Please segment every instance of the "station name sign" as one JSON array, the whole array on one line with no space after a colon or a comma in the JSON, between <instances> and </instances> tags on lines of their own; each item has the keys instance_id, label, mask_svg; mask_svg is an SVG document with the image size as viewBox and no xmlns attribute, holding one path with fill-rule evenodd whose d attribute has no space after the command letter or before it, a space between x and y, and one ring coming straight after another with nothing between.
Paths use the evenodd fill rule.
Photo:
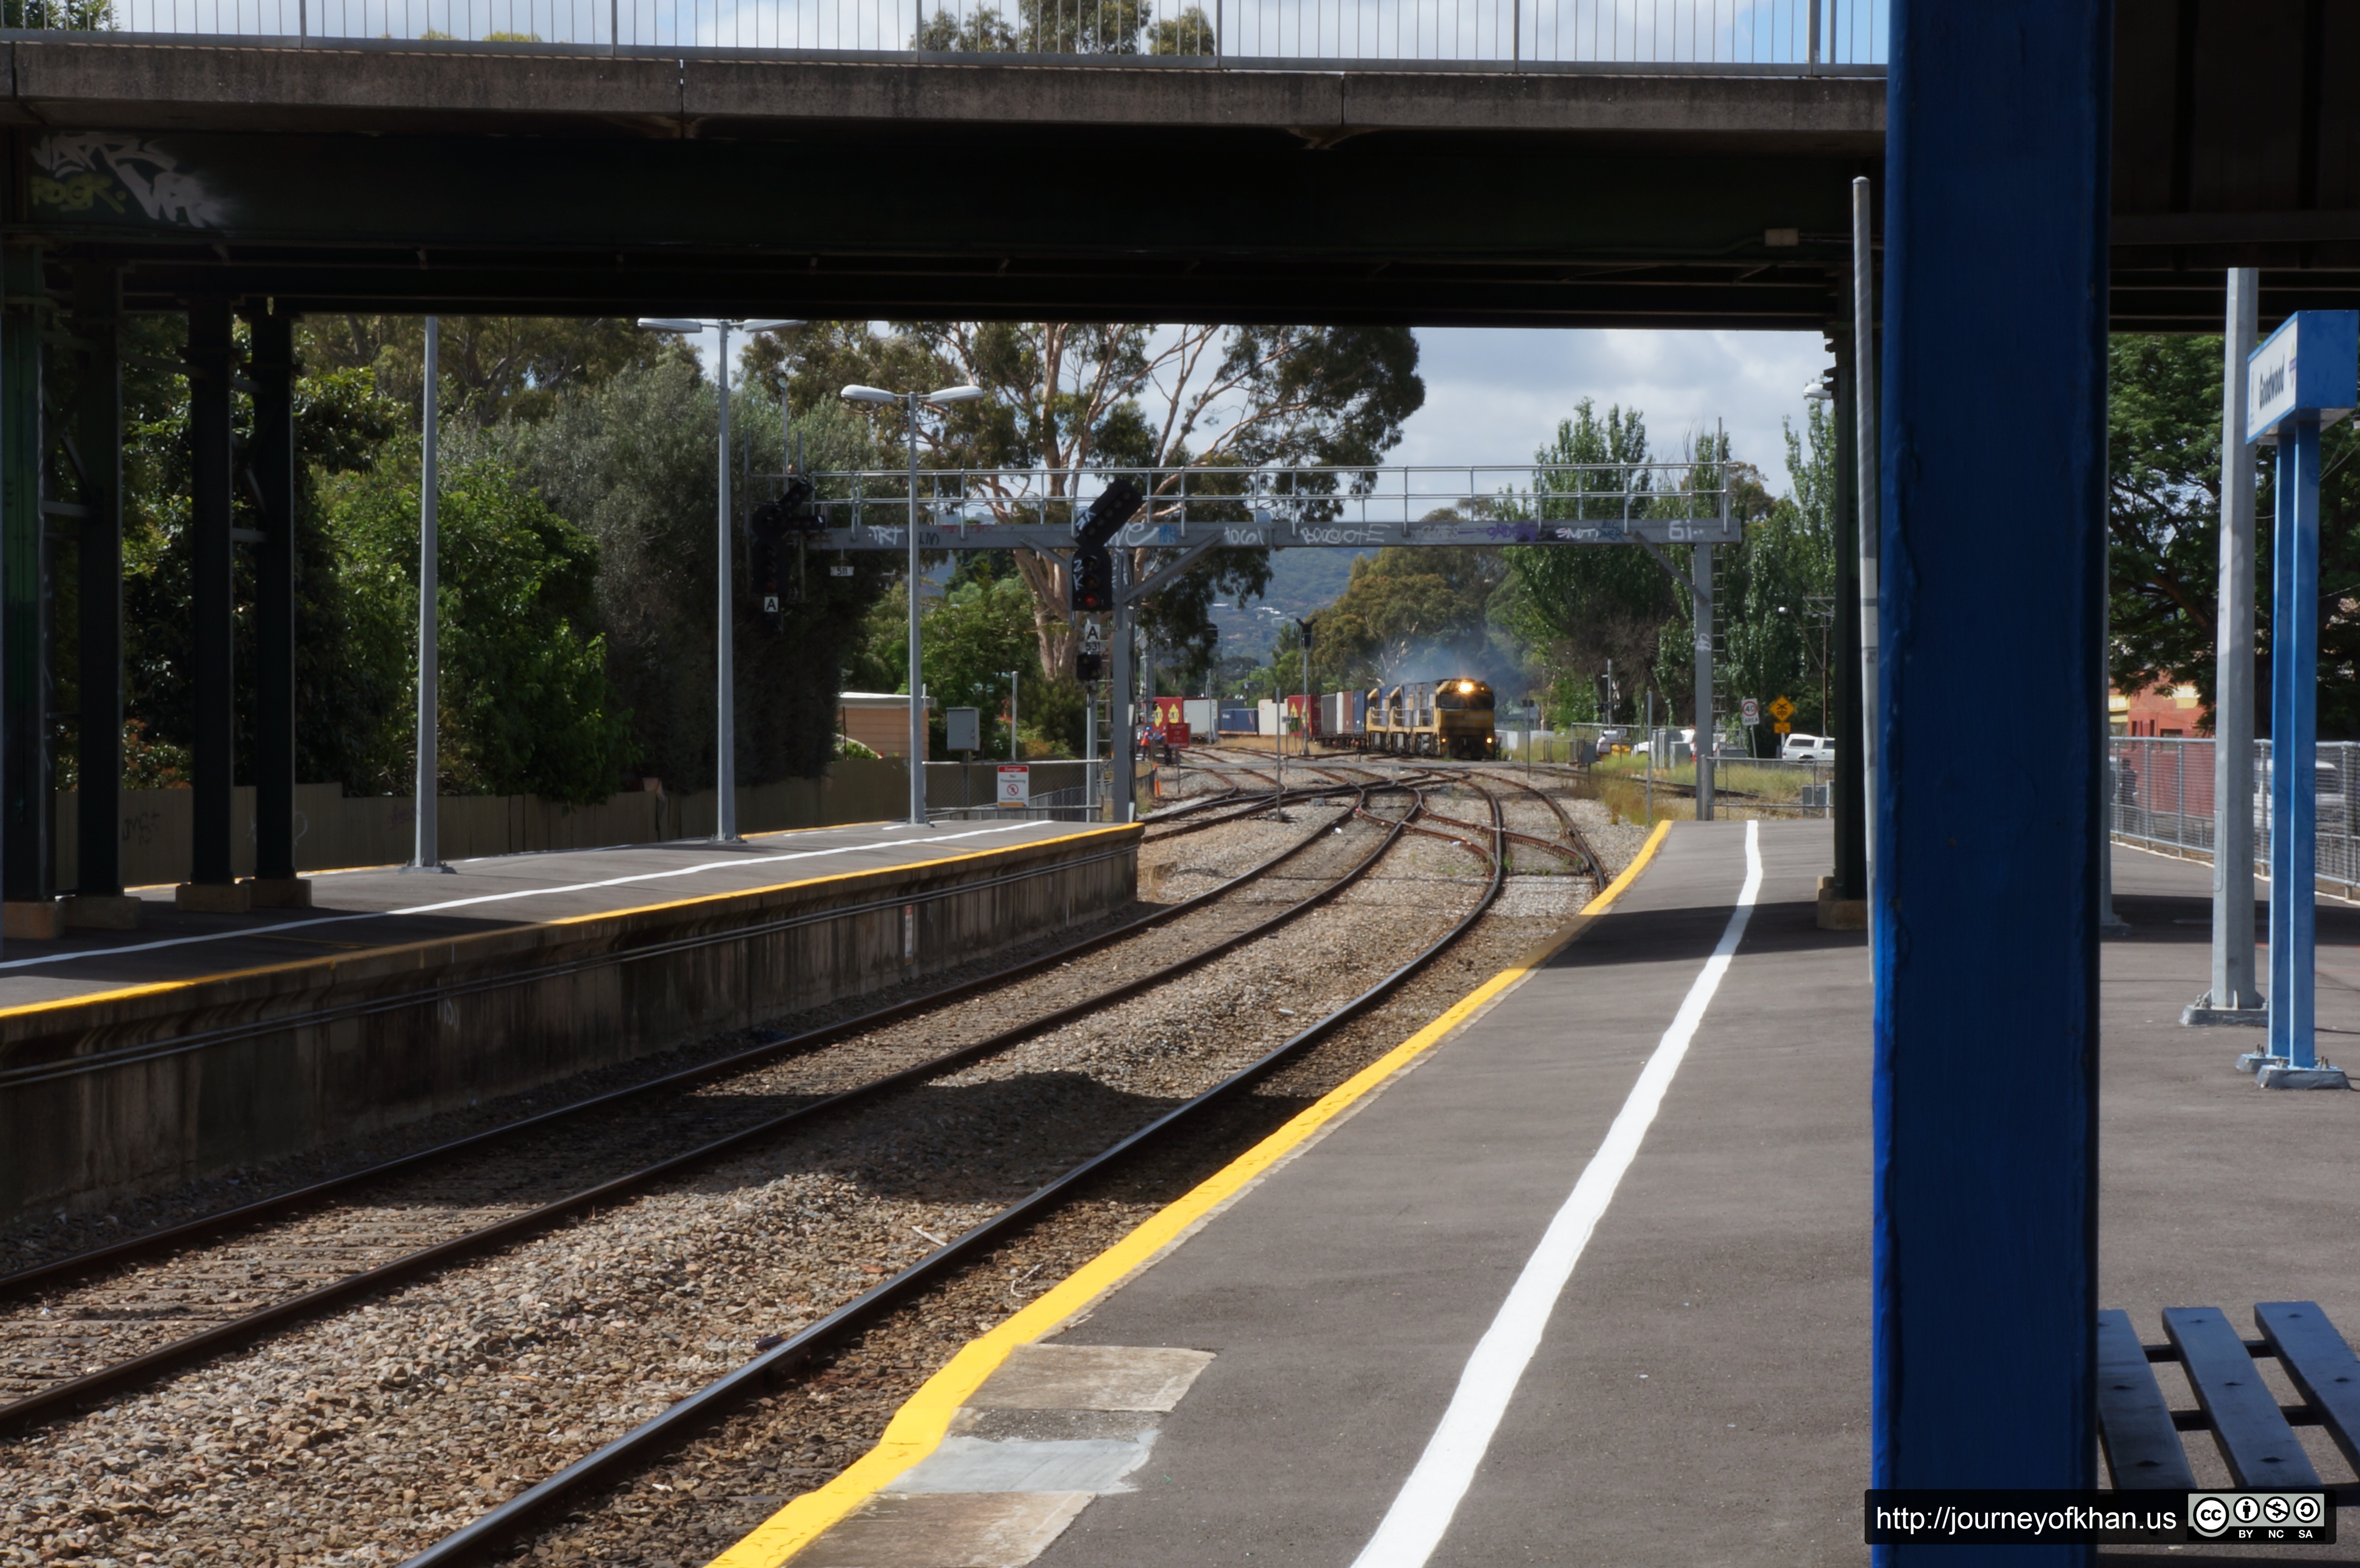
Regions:
<instances>
[{"instance_id":1,"label":"station name sign","mask_svg":"<svg viewBox=\"0 0 2360 1568\"><path fill-rule=\"evenodd\" d=\"M2247 441L2268 440L2283 421L2298 415L2315 417L2330 425L2360 405L2360 311L2297 311L2249 354L2247 368Z\"/></svg>"}]
</instances>

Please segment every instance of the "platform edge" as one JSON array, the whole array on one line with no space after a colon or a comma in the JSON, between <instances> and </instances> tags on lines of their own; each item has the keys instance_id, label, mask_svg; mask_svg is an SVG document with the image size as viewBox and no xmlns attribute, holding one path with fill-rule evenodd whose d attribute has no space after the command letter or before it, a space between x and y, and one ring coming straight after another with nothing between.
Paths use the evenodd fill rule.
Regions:
<instances>
[{"instance_id":1,"label":"platform edge","mask_svg":"<svg viewBox=\"0 0 2360 1568\"><path fill-rule=\"evenodd\" d=\"M1572 943L1634 883L1674 825L1660 821L1631 864L1564 927L1454 1003L1448 1009L1199 1184L1152 1216L996 1327L968 1342L898 1409L874 1447L828 1482L794 1498L706 1564L706 1568L777 1568L938 1448L957 1411L1016 1348L1053 1334L1153 1262L1393 1080Z\"/></svg>"}]
</instances>

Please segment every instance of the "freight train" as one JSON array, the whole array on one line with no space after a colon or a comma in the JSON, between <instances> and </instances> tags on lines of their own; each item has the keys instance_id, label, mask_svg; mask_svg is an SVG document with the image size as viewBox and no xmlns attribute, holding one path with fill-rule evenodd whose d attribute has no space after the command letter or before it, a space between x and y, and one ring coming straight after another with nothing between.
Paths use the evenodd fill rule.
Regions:
<instances>
[{"instance_id":1,"label":"freight train","mask_svg":"<svg viewBox=\"0 0 2360 1568\"><path fill-rule=\"evenodd\" d=\"M1470 678L1450 678L1438 681L1373 686L1361 699L1359 732L1334 736L1368 751L1484 761L1498 756L1494 722L1494 692L1488 683Z\"/></svg>"}]
</instances>

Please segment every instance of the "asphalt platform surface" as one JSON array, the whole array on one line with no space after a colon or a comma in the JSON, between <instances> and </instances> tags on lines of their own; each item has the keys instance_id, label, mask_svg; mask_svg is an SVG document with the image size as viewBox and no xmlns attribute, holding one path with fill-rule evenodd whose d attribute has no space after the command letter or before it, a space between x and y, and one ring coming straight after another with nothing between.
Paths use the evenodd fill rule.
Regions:
<instances>
[{"instance_id":1,"label":"asphalt platform surface","mask_svg":"<svg viewBox=\"0 0 2360 1568\"><path fill-rule=\"evenodd\" d=\"M1726 926L1743 875L1743 824L1678 825L1623 900L1561 955L1054 1340L1057 1345L1185 1348L1215 1353L1126 1485L1089 1503L1037 1559L1050 1568L1188 1568L1213 1563L1352 1564L1434 1433L1475 1345L1588 1161ZM1860 1499L1868 1467L1870 1236L1869 979L1864 935L1817 931L1811 897L1830 854L1823 824L1762 823L1765 880L1748 931L1647 1134L1594 1232L1432 1561L1436 1565L1863 1563ZM2116 848L2116 899L2133 934L2103 947L2102 1298L2158 1340L2162 1307L2213 1304L2248 1323L2256 1301L2313 1298L2360 1337L2360 1095L2264 1094L2231 1069L2256 1031L2180 1027L2178 1014L2207 984L2210 868ZM2321 1049L2360 1045L2360 909L2319 902ZM2356 1540L2300 1556L2111 1548L2104 1560L2125 1563L2360 1561ZM2353 1476L2316 1428L2303 1436L2331 1483ZM2226 1480L2202 1433L2189 1433L2200 1480ZM2175 1405L2194 1404L2171 1368L2158 1368Z\"/></svg>"}]
</instances>

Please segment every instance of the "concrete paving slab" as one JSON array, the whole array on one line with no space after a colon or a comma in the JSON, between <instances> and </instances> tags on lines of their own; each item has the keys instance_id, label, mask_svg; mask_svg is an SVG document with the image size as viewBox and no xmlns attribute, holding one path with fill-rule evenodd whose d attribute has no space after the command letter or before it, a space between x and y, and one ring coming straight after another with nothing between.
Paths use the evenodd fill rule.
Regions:
<instances>
[{"instance_id":1,"label":"concrete paving slab","mask_svg":"<svg viewBox=\"0 0 2360 1568\"><path fill-rule=\"evenodd\" d=\"M184 981L241 970L768 887L805 877L869 871L1069 836L1098 824L1031 820L1009 822L945 822L923 830L884 822L755 835L737 845L689 840L590 850L542 852L454 862L448 876L381 867L312 876L313 908L219 914L179 910L170 887L140 888L141 925L137 931L73 931L57 942L11 941L0 946L0 1010L148 984Z\"/></svg>"},{"instance_id":2,"label":"concrete paving slab","mask_svg":"<svg viewBox=\"0 0 2360 1568\"><path fill-rule=\"evenodd\" d=\"M1023 1568L1092 1499L1089 1492L883 1495L819 1537L797 1559L803 1568Z\"/></svg>"},{"instance_id":3,"label":"concrete paving slab","mask_svg":"<svg viewBox=\"0 0 2360 1568\"><path fill-rule=\"evenodd\" d=\"M969 1401L977 1408L1165 1411L1171 1410L1213 1357L1206 1353L1183 1349L1090 1345L1042 1344L1019 1346Z\"/></svg>"}]
</instances>

